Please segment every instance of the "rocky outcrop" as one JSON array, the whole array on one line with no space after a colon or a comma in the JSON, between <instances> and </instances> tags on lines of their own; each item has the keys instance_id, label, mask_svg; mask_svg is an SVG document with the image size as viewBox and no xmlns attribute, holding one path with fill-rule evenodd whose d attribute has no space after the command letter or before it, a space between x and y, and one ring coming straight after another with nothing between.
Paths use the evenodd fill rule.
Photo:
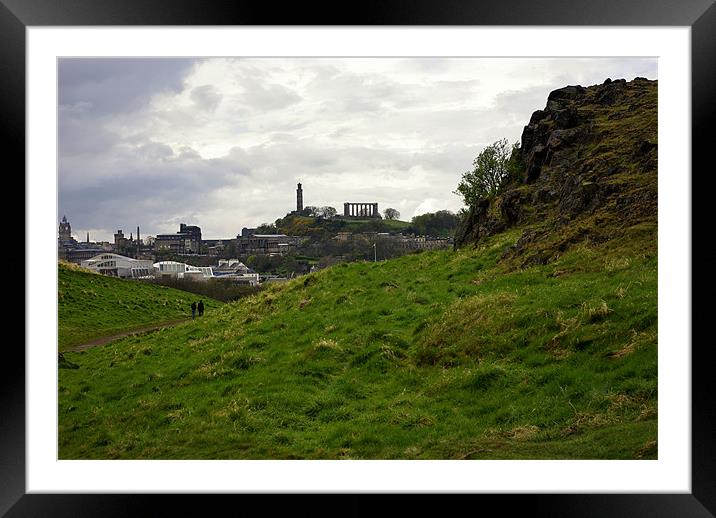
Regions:
<instances>
[{"instance_id":1,"label":"rocky outcrop","mask_svg":"<svg viewBox=\"0 0 716 518\"><path fill-rule=\"evenodd\" d=\"M537 258L525 258L526 265L547 262L554 256L579 240L603 241L619 234L619 230L646 220L656 221L657 195L657 82L636 77L631 83L621 79L589 87L567 86L549 93L545 108L534 112L522 133L519 152L524 169L522 176L503 188L498 196L483 200L470 210L458 228L455 237L455 248L478 242L485 237L515 226L528 226L524 236L505 255L512 257L532 253L540 242L547 242L558 231L565 240L560 245L552 239L551 250L543 246Z\"/></svg>"}]
</instances>

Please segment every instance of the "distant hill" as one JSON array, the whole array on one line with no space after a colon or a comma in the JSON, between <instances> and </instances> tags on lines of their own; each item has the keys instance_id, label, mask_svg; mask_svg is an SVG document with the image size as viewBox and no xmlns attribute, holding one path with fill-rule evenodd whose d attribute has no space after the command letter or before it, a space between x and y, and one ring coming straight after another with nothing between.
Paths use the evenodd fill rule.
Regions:
<instances>
[{"instance_id":1,"label":"distant hill","mask_svg":"<svg viewBox=\"0 0 716 518\"><path fill-rule=\"evenodd\" d=\"M145 326L151 324L191 317L190 305L192 301L198 301L200 297L187 292L144 283L139 281L114 278L87 271L74 265L61 263L58 266L58 343L60 351L102 337ZM221 303L205 297L203 301L208 310L217 308Z\"/></svg>"},{"instance_id":2,"label":"distant hill","mask_svg":"<svg viewBox=\"0 0 716 518\"><path fill-rule=\"evenodd\" d=\"M405 221L374 218L346 218L339 216L331 218L311 217L290 214L276 221L276 231L289 235L313 237L319 239L334 237L338 232L349 232L353 233L368 232L399 232L409 227L410 223Z\"/></svg>"}]
</instances>

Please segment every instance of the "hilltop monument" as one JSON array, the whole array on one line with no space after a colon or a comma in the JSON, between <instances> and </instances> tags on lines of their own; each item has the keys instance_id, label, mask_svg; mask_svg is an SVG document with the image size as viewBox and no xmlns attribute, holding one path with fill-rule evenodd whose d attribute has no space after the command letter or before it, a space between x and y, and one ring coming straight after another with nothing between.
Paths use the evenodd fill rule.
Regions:
<instances>
[{"instance_id":1,"label":"hilltop monument","mask_svg":"<svg viewBox=\"0 0 716 518\"><path fill-rule=\"evenodd\" d=\"M297 212L301 212L303 209L303 196L301 183L299 182L297 185L297 209L296 207Z\"/></svg>"},{"instance_id":2,"label":"hilltop monument","mask_svg":"<svg viewBox=\"0 0 716 518\"><path fill-rule=\"evenodd\" d=\"M344 217L371 218L380 218L380 214L378 210L378 203L373 202L371 203L360 203L346 202L344 205Z\"/></svg>"}]
</instances>

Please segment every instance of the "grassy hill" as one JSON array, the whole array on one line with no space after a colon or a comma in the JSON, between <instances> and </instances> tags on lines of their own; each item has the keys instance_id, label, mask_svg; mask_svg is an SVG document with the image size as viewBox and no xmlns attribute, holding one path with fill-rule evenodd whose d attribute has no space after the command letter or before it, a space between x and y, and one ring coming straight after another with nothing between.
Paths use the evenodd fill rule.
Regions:
<instances>
[{"instance_id":1,"label":"grassy hill","mask_svg":"<svg viewBox=\"0 0 716 518\"><path fill-rule=\"evenodd\" d=\"M191 317L190 302L199 300L198 296L187 292L144 283L137 281L114 278L93 273L70 264L58 263L58 350L63 351L76 345L85 343L97 338L143 327L152 324ZM203 298L207 313L220 306L220 302L207 298Z\"/></svg>"},{"instance_id":2,"label":"grassy hill","mask_svg":"<svg viewBox=\"0 0 716 518\"><path fill-rule=\"evenodd\" d=\"M657 458L657 198L656 81L610 81L591 87L571 86L552 92L544 110L535 111L524 131L520 151L524 169L498 193L472 206L456 233L457 250L413 254L382 262L342 263L218 308L202 319L66 356L80 368L59 370L59 458L192 459L650 459Z\"/></svg>"},{"instance_id":3,"label":"grassy hill","mask_svg":"<svg viewBox=\"0 0 716 518\"><path fill-rule=\"evenodd\" d=\"M522 233L521 227L487 239L475 249L422 253L380 263L344 264L303 277L211 312L203 319L150 334L125 339L113 345L65 355L81 368L59 371L59 458L363 458L367 459L420 458L656 458L657 427L657 271L655 225L643 225L606 244L577 246L550 264L521 269L516 262L501 258Z\"/></svg>"},{"instance_id":4,"label":"grassy hill","mask_svg":"<svg viewBox=\"0 0 716 518\"><path fill-rule=\"evenodd\" d=\"M409 227L410 226L410 222L398 220L379 219L369 218L362 219L360 218L343 218L339 217L335 219L344 222L345 226L341 231L354 232L353 233L374 230L372 231L391 232L399 232Z\"/></svg>"},{"instance_id":5,"label":"grassy hill","mask_svg":"<svg viewBox=\"0 0 716 518\"><path fill-rule=\"evenodd\" d=\"M339 216L327 219L289 214L284 218L277 220L277 230L288 235L308 236L328 238L339 232L349 232L353 233L368 232L398 232L406 229L410 226L410 222L375 218L358 218L352 217L348 218Z\"/></svg>"}]
</instances>

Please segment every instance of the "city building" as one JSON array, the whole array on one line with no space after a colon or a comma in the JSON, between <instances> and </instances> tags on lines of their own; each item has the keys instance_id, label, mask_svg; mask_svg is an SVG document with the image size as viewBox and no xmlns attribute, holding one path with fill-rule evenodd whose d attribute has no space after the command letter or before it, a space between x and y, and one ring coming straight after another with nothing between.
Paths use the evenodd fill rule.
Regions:
<instances>
[{"instance_id":1,"label":"city building","mask_svg":"<svg viewBox=\"0 0 716 518\"><path fill-rule=\"evenodd\" d=\"M181 222L179 232L172 234L161 234L157 235L154 242L154 246L156 250L167 250L179 254L185 254L190 253L197 254L200 252L202 241L200 227L187 225Z\"/></svg>"},{"instance_id":2,"label":"city building","mask_svg":"<svg viewBox=\"0 0 716 518\"><path fill-rule=\"evenodd\" d=\"M89 232L87 235L87 241L83 242L79 242L72 236L71 225L64 215L58 229L58 259L74 263L79 264L83 261L103 252L103 247L95 243L89 242Z\"/></svg>"},{"instance_id":3,"label":"city building","mask_svg":"<svg viewBox=\"0 0 716 518\"><path fill-rule=\"evenodd\" d=\"M237 236L238 254L244 256L259 254L262 255L283 255L296 249L303 238L296 236L289 236L282 234L252 234L246 237Z\"/></svg>"},{"instance_id":4,"label":"city building","mask_svg":"<svg viewBox=\"0 0 716 518\"><path fill-rule=\"evenodd\" d=\"M413 250L425 250L451 248L453 242L451 238L442 238L423 236L407 235L400 235L395 237L396 242L403 248Z\"/></svg>"},{"instance_id":5,"label":"city building","mask_svg":"<svg viewBox=\"0 0 716 518\"><path fill-rule=\"evenodd\" d=\"M218 276L222 275L231 274L242 274L247 273L251 271L247 266L238 259L220 259L217 266L213 268L214 275Z\"/></svg>"},{"instance_id":6,"label":"city building","mask_svg":"<svg viewBox=\"0 0 716 518\"><path fill-rule=\"evenodd\" d=\"M202 242L202 249L207 255L212 256L216 256L221 254L225 250L233 244L235 245L236 239L213 239L209 240L203 239Z\"/></svg>"},{"instance_id":7,"label":"city building","mask_svg":"<svg viewBox=\"0 0 716 518\"><path fill-rule=\"evenodd\" d=\"M114 251L121 251L127 247L128 239L124 235L122 229L119 229L114 235Z\"/></svg>"},{"instance_id":8,"label":"city building","mask_svg":"<svg viewBox=\"0 0 716 518\"><path fill-rule=\"evenodd\" d=\"M153 276L153 268L152 261L136 259L113 253L102 253L81 261L80 265L85 268L90 269L102 274L112 276L123 278L147 278Z\"/></svg>"},{"instance_id":9,"label":"city building","mask_svg":"<svg viewBox=\"0 0 716 518\"><path fill-rule=\"evenodd\" d=\"M152 265L155 278L170 278L191 279L204 281L213 277L213 272L212 267L199 267L174 261L160 261Z\"/></svg>"},{"instance_id":10,"label":"city building","mask_svg":"<svg viewBox=\"0 0 716 518\"><path fill-rule=\"evenodd\" d=\"M85 260L89 259L106 251L101 248L92 246L91 248L84 247L68 248L62 248L58 249L58 259L77 264L81 264Z\"/></svg>"},{"instance_id":11,"label":"city building","mask_svg":"<svg viewBox=\"0 0 716 518\"><path fill-rule=\"evenodd\" d=\"M71 225L67 220L64 214L62 220L59 226L59 238L58 238L60 242L71 241L75 241L71 234Z\"/></svg>"},{"instance_id":12,"label":"city building","mask_svg":"<svg viewBox=\"0 0 716 518\"><path fill-rule=\"evenodd\" d=\"M114 235L114 242L111 248L112 251L120 255L124 255L138 259L151 260L153 256L151 254L151 247L146 247L143 243L140 237L140 228L138 225L137 228L136 239L132 234L127 238L124 234L122 229L118 229Z\"/></svg>"},{"instance_id":13,"label":"city building","mask_svg":"<svg viewBox=\"0 0 716 518\"><path fill-rule=\"evenodd\" d=\"M223 259L218 261L218 265L212 268L214 277L218 279L229 280L241 284L246 284L251 286L255 286L259 284L259 274L249 268L237 259Z\"/></svg>"}]
</instances>

